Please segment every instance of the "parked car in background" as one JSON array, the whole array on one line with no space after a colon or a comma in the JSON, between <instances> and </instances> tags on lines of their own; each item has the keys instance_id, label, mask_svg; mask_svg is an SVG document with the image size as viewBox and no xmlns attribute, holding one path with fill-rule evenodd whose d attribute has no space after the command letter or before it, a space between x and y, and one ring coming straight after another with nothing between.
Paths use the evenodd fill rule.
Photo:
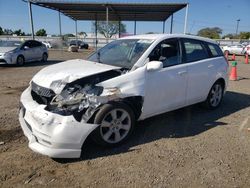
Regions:
<instances>
[{"instance_id":1,"label":"parked car in background","mask_svg":"<svg viewBox=\"0 0 250 188\"><path fill-rule=\"evenodd\" d=\"M238 45L231 45L223 46L222 49L225 55L226 53L231 54L242 55L244 54L244 50L245 46L241 44L236 44Z\"/></svg>"},{"instance_id":2,"label":"parked car in background","mask_svg":"<svg viewBox=\"0 0 250 188\"><path fill-rule=\"evenodd\" d=\"M212 40L195 36L183 35L155 34L157 35L139 35L121 38L108 44L93 54L86 60L71 60L44 68L33 77L28 88L21 94L19 120L24 133L29 138L29 147L36 152L56 158L73 158L80 157L83 144L89 135L98 144L105 146L116 146L127 140L133 131L136 122L156 115L197 103L203 102L210 109L215 109L220 105L227 87L228 79L228 64L218 44Z\"/></svg>"},{"instance_id":3,"label":"parked car in background","mask_svg":"<svg viewBox=\"0 0 250 188\"><path fill-rule=\"evenodd\" d=\"M69 47L70 46L74 46L72 45L77 46L78 46L79 49L88 49L89 47L90 46L86 43L80 40L74 40L70 41Z\"/></svg>"},{"instance_id":4,"label":"parked car in background","mask_svg":"<svg viewBox=\"0 0 250 188\"><path fill-rule=\"evenodd\" d=\"M48 52L46 46L40 42L35 40L29 40L24 42L18 41L1 41L0 44L0 64L15 64L20 66L25 64L26 62L37 61L41 61L46 62L48 58Z\"/></svg>"},{"instance_id":5,"label":"parked car in background","mask_svg":"<svg viewBox=\"0 0 250 188\"><path fill-rule=\"evenodd\" d=\"M242 53L250 55L250 44L246 46L245 45L244 52Z\"/></svg>"},{"instance_id":6,"label":"parked car in background","mask_svg":"<svg viewBox=\"0 0 250 188\"><path fill-rule=\"evenodd\" d=\"M42 41L43 44L48 48L52 48L52 46L50 42L46 41Z\"/></svg>"}]
</instances>

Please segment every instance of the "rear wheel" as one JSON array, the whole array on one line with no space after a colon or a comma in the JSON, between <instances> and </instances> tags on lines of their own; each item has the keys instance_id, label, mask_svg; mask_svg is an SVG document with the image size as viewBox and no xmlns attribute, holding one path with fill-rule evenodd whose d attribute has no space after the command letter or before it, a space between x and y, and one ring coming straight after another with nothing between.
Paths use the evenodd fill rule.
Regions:
<instances>
[{"instance_id":1,"label":"rear wheel","mask_svg":"<svg viewBox=\"0 0 250 188\"><path fill-rule=\"evenodd\" d=\"M42 60L42 62L47 62L48 56L48 54L47 53L43 53Z\"/></svg>"},{"instance_id":2,"label":"rear wheel","mask_svg":"<svg viewBox=\"0 0 250 188\"><path fill-rule=\"evenodd\" d=\"M221 104L223 96L224 88L222 83L220 82L216 82L212 87L205 102L206 106L210 109L214 109L218 107L219 107L220 103Z\"/></svg>"},{"instance_id":3,"label":"rear wheel","mask_svg":"<svg viewBox=\"0 0 250 188\"><path fill-rule=\"evenodd\" d=\"M95 130L93 135L92 136L93 140L98 144L105 146L109 146L110 147L118 145L126 141L133 131L135 122L135 119L133 111L126 104L122 103L110 103L112 104L107 104L103 105L103 106L96 115L94 121L95 124L99 124L100 126Z\"/></svg>"},{"instance_id":4,"label":"rear wheel","mask_svg":"<svg viewBox=\"0 0 250 188\"><path fill-rule=\"evenodd\" d=\"M25 60L23 56L21 55L17 57L16 64L19 66L21 66L25 64Z\"/></svg>"}]
</instances>

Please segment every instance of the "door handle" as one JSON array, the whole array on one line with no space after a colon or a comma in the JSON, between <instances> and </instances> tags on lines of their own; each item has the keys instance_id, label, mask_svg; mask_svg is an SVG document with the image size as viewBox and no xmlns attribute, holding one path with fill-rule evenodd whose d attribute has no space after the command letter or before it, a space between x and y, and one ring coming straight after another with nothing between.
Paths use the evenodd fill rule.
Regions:
<instances>
[{"instance_id":1,"label":"door handle","mask_svg":"<svg viewBox=\"0 0 250 188\"><path fill-rule=\"evenodd\" d=\"M177 73L180 75L182 75L187 73L187 71L181 71Z\"/></svg>"},{"instance_id":2,"label":"door handle","mask_svg":"<svg viewBox=\"0 0 250 188\"><path fill-rule=\"evenodd\" d=\"M208 65L208 68L210 68L214 66L215 65L212 64Z\"/></svg>"}]
</instances>

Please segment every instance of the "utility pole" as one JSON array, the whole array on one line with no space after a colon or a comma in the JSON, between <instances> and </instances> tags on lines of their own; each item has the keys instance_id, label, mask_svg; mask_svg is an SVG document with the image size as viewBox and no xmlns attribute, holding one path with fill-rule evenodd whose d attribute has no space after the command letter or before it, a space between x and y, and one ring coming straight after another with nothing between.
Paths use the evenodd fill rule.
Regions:
<instances>
[{"instance_id":1,"label":"utility pole","mask_svg":"<svg viewBox=\"0 0 250 188\"><path fill-rule=\"evenodd\" d=\"M236 31L236 35L238 35L238 28L240 20L241 19L236 20L237 22Z\"/></svg>"}]
</instances>

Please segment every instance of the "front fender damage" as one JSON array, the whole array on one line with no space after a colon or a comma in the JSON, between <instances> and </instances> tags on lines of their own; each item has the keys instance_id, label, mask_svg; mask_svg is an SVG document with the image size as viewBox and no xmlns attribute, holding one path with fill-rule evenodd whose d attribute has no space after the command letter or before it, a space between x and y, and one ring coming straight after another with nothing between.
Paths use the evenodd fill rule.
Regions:
<instances>
[{"instance_id":1,"label":"front fender damage","mask_svg":"<svg viewBox=\"0 0 250 188\"><path fill-rule=\"evenodd\" d=\"M73 115L77 121L83 121L88 122L95 113L99 110L102 105L107 103L111 101L118 101L129 97L138 96L144 97L144 81L145 67L142 67L130 72L127 71L123 72L121 71L119 75L116 74L112 75L109 74L105 75L96 75L91 78L84 78L81 80L76 81L65 86L61 93L56 95L47 106L46 110L63 115Z\"/></svg>"}]
</instances>

